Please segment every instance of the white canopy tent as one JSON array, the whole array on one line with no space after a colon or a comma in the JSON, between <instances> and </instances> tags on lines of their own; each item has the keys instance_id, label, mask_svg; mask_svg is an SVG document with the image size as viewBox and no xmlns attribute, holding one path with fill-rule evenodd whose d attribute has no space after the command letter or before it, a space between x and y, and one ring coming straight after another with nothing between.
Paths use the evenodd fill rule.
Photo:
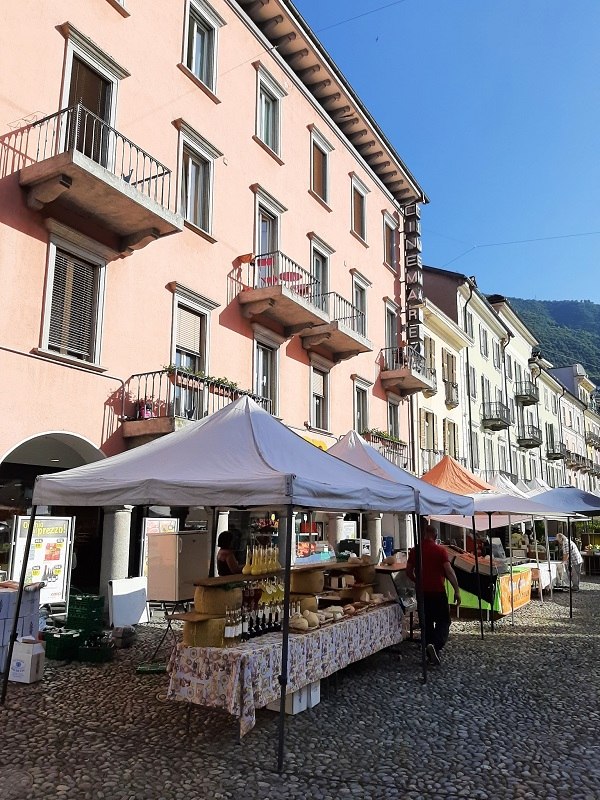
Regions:
<instances>
[{"instance_id":1,"label":"white canopy tent","mask_svg":"<svg viewBox=\"0 0 600 800\"><path fill-rule=\"evenodd\" d=\"M372 446L363 439L356 431L351 430L336 443L329 448L327 452L335 457L377 476L411 487L419 492L420 514L429 516L435 514L454 514L469 515L473 513L474 505L470 497L453 493L434 486L420 479L394 464L382 455Z\"/></svg>"},{"instance_id":2,"label":"white canopy tent","mask_svg":"<svg viewBox=\"0 0 600 800\"><path fill-rule=\"evenodd\" d=\"M245 395L213 415L155 441L107 459L60 473L38 477L33 491L33 508L25 548L29 551L37 505L107 506L119 504L226 507L284 507L286 511L285 581L278 761L279 772L283 767L285 710L288 663L289 617L292 513L295 508L334 510L369 510L420 514L419 490L369 473L329 455L289 429ZM9 646L8 664L12 654L27 562L24 558L13 630ZM7 682L5 677L0 702L5 701Z\"/></svg>"}]
</instances>

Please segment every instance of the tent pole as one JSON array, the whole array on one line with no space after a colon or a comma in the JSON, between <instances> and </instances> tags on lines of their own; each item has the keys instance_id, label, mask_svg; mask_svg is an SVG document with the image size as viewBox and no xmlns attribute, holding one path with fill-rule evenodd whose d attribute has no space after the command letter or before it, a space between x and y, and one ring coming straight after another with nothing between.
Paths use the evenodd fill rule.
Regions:
<instances>
[{"instance_id":1,"label":"tent pole","mask_svg":"<svg viewBox=\"0 0 600 800\"><path fill-rule=\"evenodd\" d=\"M281 673L278 680L281 688L278 733L278 749L277 770L279 774L283 771L284 761L285 733L285 714L286 692L288 677L289 614L290 608L291 549L292 537L293 505L288 505L286 515L286 546L284 572L284 599L281 658Z\"/></svg>"},{"instance_id":2,"label":"tent pole","mask_svg":"<svg viewBox=\"0 0 600 800\"><path fill-rule=\"evenodd\" d=\"M211 542L211 551L209 573L210 577L215 575L215 558L217 538L218 520L219 515L218 512L217 507L212 507L212 519Z\"/></svg>"},{"instance_id":3,"label":"tent pole","mask_svg":"<svg viewBox=\"0 0 600 800\"><path fill-rule=\"evenodd\" d=\"M513 565L512 542L512 530L511 515L508 516L509 524L509 563L510 585L511 609L511 625L514 626L514 598L513 575Z\"/></svg>"},{"instance_id":4,"label":"tent pole","mask_svg":"<svg viewBox=\"0 0 600 800\"><path fill-rule=\"evenodd\" d=\"M4 705L5 701L14 645L17 637L17 631L18 621L26 575L37 509L37 505L33 505L30 516L22 562L17 599L9 642L7 655L6 666L3 677L0 699L0 705Z\"/></svg>"},{"instance_id":5,"label":"tent pole","mask_svg":"<svg viewBox=\"0 0 600 800\"><path fill-rule=\"evenodd\" d=\"M491 512L488 512L488 536L490 552L489 554L490 568L490 581L491 599L490 608L491 606L490 617L491 631L494 632L494 602L495 598L496 582L494 578L493 571L492 539Z\"/></svg>"},{"instance_id":6,"label":"tent pole","mask_svg":"<svg viewBox=\"0 0 600 800\"><path fill-rule=\"evenodd\" d=\"M539 596L541 604L543 604L543 596L542 581L540 567L539 557L537 543L537 538L535 528L535 520L532 515L531 521L534 538L535 553L536 559L536 564L539 578L538 580Z\"/></svg>"},{"instance_id":7,"label":"tent pole","mask_svg":"<svg viewBox=\"0 0 600 800\"><path fill-rule=\"evenodd\" d=\"M416 575L417 579L416 586L418 613L421 636L420 640L421 648L421 658L422 680L423 685L427 683L426 640L425 634L426 628L426 617L424 605L424 597L422 585L423 564L422 555L422 538L420 526L420 517L418 513L418 502L417 498L418 492L415 491L416 509L413 515L416 553Z\"/></svg>"},{"instance_id":8,"label":"tent pole","mask_svg":"<svg viewBox=\"0 0 600 800\"><path fill-rule=\"evenodd\" d=\"M571 519L569 516L567 519L567 530L568 552L568 568L569 590L569 615L571 619L573 615L572 582L571 578L572 570L571 547Z\"/></svg>"},{"instance_id":9,"label":"tent pole","mask_svg":"<svg viewBox=\"0 0 600 800\"><path fill-rule=\"evenodd\" d=\"M551 562L549 546L548 525L548 521L546 517L544 517L544 529L546 548L546 553L548 564L549 575L549 579L550 601L553 597L553 582Z\"/></svg>"},{"instance_id":10,"label":"tent pole","mask_svg":"<svg viewBox=\"0 0 600 800\"><path fill-rule=\"evenodd\" d=\"M484 630L483 615L481 593L481 581L479 569L479 564L477 548L477 534L475 518L473 515L472 520L472 527L474 543L474 550L475 564L477 579L477 589L478 605L480 625L480 631L481 639L484 639Z\"/></svg>"}]
</instances>

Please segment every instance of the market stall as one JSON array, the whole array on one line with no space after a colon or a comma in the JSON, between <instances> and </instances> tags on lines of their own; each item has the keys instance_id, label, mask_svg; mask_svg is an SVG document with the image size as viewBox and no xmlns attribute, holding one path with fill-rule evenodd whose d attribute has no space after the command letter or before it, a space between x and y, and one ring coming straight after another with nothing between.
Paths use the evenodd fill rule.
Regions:
<instances>
[{"instance_id":1,"label":"market stall","mask_svg":"<svg viewBox=\"0 0 600 800\"><path fill-rule=\"evenodd\" d=\"M283 768L283 750L285 698L288 683L291 546L292 515L295 509L358 510L397 513L421 513L418 489L378 477L339 460L313 446L244 396L215 414L162 438L111 458L60 473L37 477L33 495L32 531L36 505L106 506L124 504L190 506L202 505L209 508L252 507L280 507L279 543L285 567L281 654L278 768ZM2 699L7 694L4 683Z\"/></svg>"}]
</instances>

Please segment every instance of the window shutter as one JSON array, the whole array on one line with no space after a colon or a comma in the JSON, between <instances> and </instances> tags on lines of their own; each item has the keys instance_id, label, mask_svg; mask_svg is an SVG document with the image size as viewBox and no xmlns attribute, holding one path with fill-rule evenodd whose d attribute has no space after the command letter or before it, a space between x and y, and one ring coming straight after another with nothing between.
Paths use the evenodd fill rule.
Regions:
<instances>
[{"instance_id":1,"label":"window shutter","mask_svg":"<svg viewBox=\"0 0 600 800\"><path fill-rule=\"evenodd\" d=\"M437 431L437 424L436 415L432 413L431 415L432 435L432 448L435 452L438 450Z\"/></svg>"},{"instance_id":2,"label":"window shutter","mask_svg":"<svg viewBox=\"0 0 600 800\"><path fill-rule=\"evenodd\" d=\"M423 409L419 409L419 435L420 445L421 449L426 449L426 435L425 416L425 412Z\"/></svg>"},{"instance_id":3,"label":"window shutter","mask_svg":"<svg viewBox=\"0 0 600 800\"><path fill-rule=\"evenodd\" d=\"M443 450L445 454L449 452L448 449L448 432L449 424L447 419L443 419Z\"/></svg>"},{"instance_id":4,"label":"window shutter","mask_svg":"<svg viewBox=\"0 0 600 800\"><path fill-rule=\"evenodd\" d=\"M313 395L317 395L321 397L325 397L325 374L313 368L312 373L312 391Z\"/></svg>"},{"instance_id":5,"label":"window shutter","mask_svg":"<svg viewBox=\"0 0 600 800\"><path fill-rule=\"evenodd\" d=\"M176 344L177 348L183 349L197 354L201 354L202 338L202 320L200 315L178 305L177 314L177 340Z\"/></svg>"},{"instance_id":6,"label":"window shutter","mask_svg":"<svg viewBox=\"0 0 600 800\"><path fill-rule=\"evenodd\" d=\"M93 361L96 313L97 267L62 250L57 249L55 258L51 308L48 341L48 348L57 352L87 361Z\"/></svg>"}]
</instances>

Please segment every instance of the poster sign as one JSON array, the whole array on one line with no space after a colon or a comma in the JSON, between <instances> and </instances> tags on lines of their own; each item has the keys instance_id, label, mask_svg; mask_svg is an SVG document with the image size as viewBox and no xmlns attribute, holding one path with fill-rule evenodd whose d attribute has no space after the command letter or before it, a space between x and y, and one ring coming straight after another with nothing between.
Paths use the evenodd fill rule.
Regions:
<instances>
[{"instance_id":1,"label":"poster sign","mask_svg":"<svg viewBox=\"0 0 600 800\"><path fill-rule=\"evenodd\" d=\"M74 517L41 517L34 519L34 527L25 575L25 584L42 581L46 584L40 591L40 604L51 603L66 603L69 589L74 527ZM14 522L10 574L12 580L19 581L25 554L25 544L31 518L24 516L17 516Z\"/></svg>"},{"instance_id":2,"label":"poster sign","mask_svg":"<svg viewBox=\"0 0 600 800\"><path fill-rule=\"evenodd\" d=\"M143 522L142 537L140 555L140 562L139 573L141 577L148 577L148 560L147 539L148 533L155 533L171 534L179 532L179 518L158 518L144 517Z\"/></svg>"}]
</instances>

